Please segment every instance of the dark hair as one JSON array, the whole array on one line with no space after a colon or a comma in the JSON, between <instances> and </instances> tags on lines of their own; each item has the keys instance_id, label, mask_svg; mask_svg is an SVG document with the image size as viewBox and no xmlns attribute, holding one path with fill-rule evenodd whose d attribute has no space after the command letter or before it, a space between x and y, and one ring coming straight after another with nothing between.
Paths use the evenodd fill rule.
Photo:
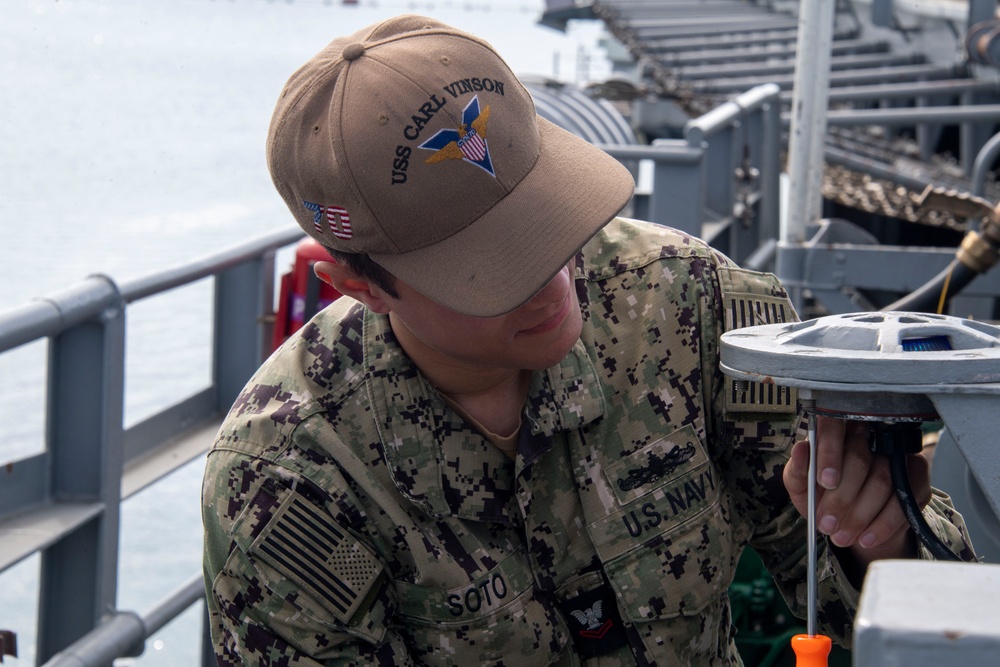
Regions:
<instances>
[{"instance_id":1,"label":"dark hair","mask_svg":"<svg viewBox=\"0 0 1000 667\"><path fill-rule=\"evenodd\" d=\"M324 246L334 260L345 265L357 275L370 281L383 291L393 298L400 298L395 283L396 279L394 275L378 264L368 255L363 253L347 253Z\"/></svg>"}]
</instances>

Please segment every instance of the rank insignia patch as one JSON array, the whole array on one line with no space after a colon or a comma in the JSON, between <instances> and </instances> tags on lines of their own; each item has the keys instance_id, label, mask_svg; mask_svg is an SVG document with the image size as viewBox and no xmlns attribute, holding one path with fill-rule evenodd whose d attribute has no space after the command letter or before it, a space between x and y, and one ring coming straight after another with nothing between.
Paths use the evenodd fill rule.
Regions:
<instances>
[{"instance_id":1,"label":"rank insignia patch","mask_svg":"<svg viewBox=\"0 0 1000 667\"><path fill-rule=\"evenodd\" d=\"M616 604L614 595L607 583L593 590L584 592L570 599L561 601L560 605L565 615L573 620L568 622L576 648L581 657L588 659L608 654L625 645L627 641L624 627Z\"/></svg>"}]
</instances>

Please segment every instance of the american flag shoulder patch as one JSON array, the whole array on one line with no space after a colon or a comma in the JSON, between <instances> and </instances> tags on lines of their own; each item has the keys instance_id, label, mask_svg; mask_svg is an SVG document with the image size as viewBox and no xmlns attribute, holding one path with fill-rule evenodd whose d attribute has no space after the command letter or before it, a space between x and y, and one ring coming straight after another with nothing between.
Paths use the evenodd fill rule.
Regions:
<instances>
[{"instance_id":1,"label":"american flag shoulder patch","mask_svg":"<svg viewBox=\"0 0 1000 667\"><path fill-rule=\"evenodd\" d=\"M348 625L378 582L384 567L372 551L332 520L326 512L294 493L290 493L264 529L250 547L250 555L270 565L297 584L307 593L331 612L338 621Z\"/></svg>"},{"instance_id":2,"label":"american flag shoulder patch","mask_svg":"<svg viewBox=\"0 0 1000 667\"><path fill-rule=\"evenodd\" d=\"M798 321L798 317L791 303L773 276L741 269L722 269L720 273L724 320L723 327L726 332L745 327ZM793 413L797 411L797 393L795 389L762 382L742 382L726 377L726 411L764 413Z\"/></svg>"}]
</instances>

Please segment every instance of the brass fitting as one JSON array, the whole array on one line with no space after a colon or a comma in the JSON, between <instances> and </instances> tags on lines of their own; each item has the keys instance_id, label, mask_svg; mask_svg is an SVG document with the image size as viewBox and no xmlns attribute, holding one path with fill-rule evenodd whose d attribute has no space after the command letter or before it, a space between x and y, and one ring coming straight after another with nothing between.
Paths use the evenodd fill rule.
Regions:
<instances>
[{"instance_id":1,"label":"brass fitting","mask_svg":"<svg viewBox=\"0 0 1000 667\"><path fill-rule=\"evenodd\" d=\"M979 232L969 231L964 238L955 257L969 269L978 273L983 273L995 266L1000 258L997 248L1000 247L1000 204L995 205L984 198L957 191L928 186L917 200L917 204L949 212L968 219L981 218Z\"/></svg>"},{"instance_id":2,"label":"brass fitting","mask_svg":"<svg viewBox=\"0 0 1000 667\"><path fill-rule=\"evenodd\" d=\"M984 273L995 265L1000 257L995 247L976 231L969 231L963 239L959 249L956 254L958 261L976 273Z\"/></svg>"}]
</instances>

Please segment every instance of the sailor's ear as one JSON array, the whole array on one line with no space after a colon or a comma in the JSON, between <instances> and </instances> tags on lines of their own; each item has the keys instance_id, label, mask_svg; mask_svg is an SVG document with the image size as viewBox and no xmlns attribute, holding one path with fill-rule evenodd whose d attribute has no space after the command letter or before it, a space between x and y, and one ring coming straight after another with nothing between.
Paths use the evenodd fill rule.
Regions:
<instances>
[{"instance_id":1,"label":"sailor's ear","mask_svg":"<svg viewBox=\"0 0 1000 667\"><path fill-rule=\"evenodd\" d=\"M369 280L357 274L346 265L338 262L324 261L317 261L313 267L314 273L320 280L330 285L340 293L355 299L364 304L373 311L382 314L388 313L390 309L386 294Z\"/></svg>"}]
</instances>

